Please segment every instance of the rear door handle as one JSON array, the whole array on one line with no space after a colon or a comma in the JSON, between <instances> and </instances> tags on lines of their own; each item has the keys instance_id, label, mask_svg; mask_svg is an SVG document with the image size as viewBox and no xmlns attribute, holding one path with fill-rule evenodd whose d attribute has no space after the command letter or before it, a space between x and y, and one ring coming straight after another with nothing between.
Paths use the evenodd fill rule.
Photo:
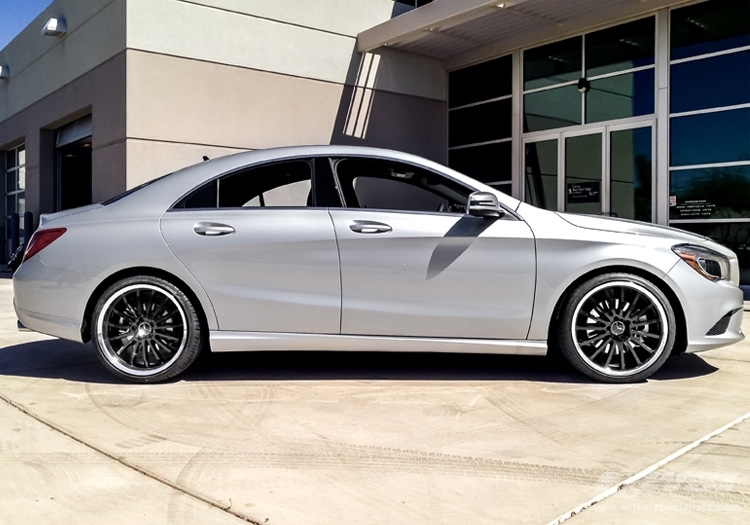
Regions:
<instances>
[{"instance_id":1,"label":"rear door handle","mask_svg":"<svg viewBox=\"0 0 750 525\"><path fill-rule=\"evenodd\" d=\"M219 236L231 234L235 232L234 228L226 224L207 222L198 222L193 227L193 231L197 234L203 236Z\"/></svg>"},{"instance_id":2,"label":"rear door handle","mask_svg":"<svg viewBox=\"0 0 750 525\"><path fill-rule=\"evenodd\" d=\"M386 233L392 231L392 227L386 224L380 222L356 220L349 224L350 230L356 233L369 234Z\"/></svg>"}]
</instances>

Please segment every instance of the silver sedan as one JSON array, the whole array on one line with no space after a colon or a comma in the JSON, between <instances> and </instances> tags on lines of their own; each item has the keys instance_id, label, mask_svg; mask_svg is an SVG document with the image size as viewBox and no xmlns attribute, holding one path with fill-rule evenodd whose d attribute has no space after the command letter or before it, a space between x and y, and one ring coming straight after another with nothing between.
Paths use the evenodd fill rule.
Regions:
<instances>
[{"instance_id":1,"label":"silver sedan","mask_svg":"<svg viewBox=\"0 0 750 525\"><path fill-rule=\"evenodd\" d=\"M658 370L672 353L708 350L741 341L742 296L737 258L732 251L706 238L673 229L604 217L566 214L537 209L434 162L402 153L366 148L326 146L284 148L243 153L206 162L157 179L106 202L43 216L14 275L15 307L20 323L32 330L93 345L103 365L122 379L144 383L171 379L191 365L201 351L301 350L459 352L538 355L557 350L582 374L606 382L640 382Z\"/></svg>"}]
</instances>

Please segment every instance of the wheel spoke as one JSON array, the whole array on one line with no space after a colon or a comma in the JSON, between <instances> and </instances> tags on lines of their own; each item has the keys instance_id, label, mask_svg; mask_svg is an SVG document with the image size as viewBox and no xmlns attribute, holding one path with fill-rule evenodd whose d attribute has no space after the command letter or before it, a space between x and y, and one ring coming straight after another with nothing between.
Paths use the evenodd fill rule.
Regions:
<instances>
[{"instance_id":1,"label":"wheel spoke","mask_svg":"<svg viewBox=\"0 0 750 525\"><path fill-rule=\"evenodd\" d=\"M663 355L670 328L663 304L651 290L637 281L628 278L617 281L602 281L581 298L572 314L571 328L575 354L590 368L605 376L614 377L632 375L648 367Z\"/></svg>"},{"instance_id":2,"label":"wheel spoke","mask_svg":"<svg viewBox=\"0 0 750 525\"><path fill-rule=\"evenodd\" d=\"M174 362L188 343L188 326L183 308L176 298L164 289L150 284L137 284L126 288L112 296L99 318L98 333L98 343L112 365L125 373L145 376L163 370Z\"/></svg>"}]
</instances>

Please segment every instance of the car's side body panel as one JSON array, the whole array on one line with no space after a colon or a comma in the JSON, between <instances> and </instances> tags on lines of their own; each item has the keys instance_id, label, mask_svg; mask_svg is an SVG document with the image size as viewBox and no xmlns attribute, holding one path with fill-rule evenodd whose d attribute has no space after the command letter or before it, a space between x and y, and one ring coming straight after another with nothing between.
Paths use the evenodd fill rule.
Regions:
<instances>
[{"instance_id":1,"label":"car's side body panel","mask_svg":"<svg viewBox=\"0 0 750 525\"><path fill-rule=\"evenodd\" d=\"M221 331L210 333L211 349L216 352L267 351L366 351L393 352L431 352L476 353L526 355L545 355L547 350L547 341L481 339L467 338L409 337L363 336L314 334L300 334L257 332L232 332Z\"/></svg>"},{"instance_id":2,"label":"car's side body panel","mask_svg":"<svg viewBox=\"0 0 750 525\"><path fill-rule=\"evenodd\" d=\"M202 286L211 299L221 330L263 331L338 334L340 326L340 306L341 300L339 266L335 237L330 216L324 208L243 208L204 210L174 210L164 214L160 222L164 239L175 255ZM195 232L195 224L213 224L232 229L225 234L201 235Z\"/></svg>"},{"instance_id":3,"label":"car's side body panel","mask_svg":"<svg viewBox=\"0 0 750 525\"><path fill-rule=\"evenodd\" d=\"M493 339L526 339L532 311L536 273L534 239L527 224L510 216L505 220L494 220L456 214L395 212L364 209L331 209L340 250L342 287L342 334L354 335L478 338ZM357 231L356 224L381 224L386 228L381 232Z\"/></svg>"}]
</instances>

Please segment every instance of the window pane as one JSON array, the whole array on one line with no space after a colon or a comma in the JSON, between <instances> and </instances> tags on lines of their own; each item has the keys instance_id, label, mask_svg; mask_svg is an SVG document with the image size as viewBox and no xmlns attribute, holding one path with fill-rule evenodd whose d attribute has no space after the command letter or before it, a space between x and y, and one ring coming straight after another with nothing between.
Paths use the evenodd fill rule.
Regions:
<instances>
[{"instance_id":1,"label":"window pane","mask_svg":"<svg viewBox=\"0 0 750 525\"><path fill-rule=\"evenodd\" d=\"M18 173L18 189L21 190L25 190L25 182L26 170L25 166L19 168Z\"/></svg>"},{"instance_id":2,"label":"window pane","mask_svg":"<svg viewBox=\"0 0 750 525\"><path fill-rule=\"evenodd\" d=\"M744 223L731 223L712 222L708 223L680 223L671 225L674 227L708 237L733 250L738 257L740 269L740 284L744 286L750 285L750 222Z\"/></svg>"},{"instance_id":3,"label":"window pane","mask_svg":"<svg viewBox=\"0 0 750 525\"><path fill-rule=\"evenodd\" d=\"M736 110L671 118L671 149L670 153L672 166L679 166L750 160L750 108Z\"/></svg>"},{"instance_id":4,"label":"window pane","mask_svg":"<svg viewBox=\"0 0 750 525\"><path fill-rule=\"evenodd\" d=\"M181 200L175 207L176 208L194 209L209 208L217 208L217 181L213 181L200 188Z\"/></svg>"},{"instance_id":5,"label":"window pane","mask_svg":"<svg viewBox=\"0 0 750 525\"><path fill-rule=\"evenodd\" d=\"M311 189L311 181L309 179L291 183L278 187L270 189L263 193L264 206L294 206L303 207L307 205ZM258 206L261 204L245 204L251 206Z\"/></svg>"},{"instance_id":6,"label":"window pane","mask_svg":"<svg viewBox=\"0 0 750 525\"><path fill-rule=\"evenodd\" d=\"M745 0L724 0L701 3L691 6L673 10L671 16L671 59L679 59L744 46L750 45L750 3Z\"/></svg>"},{"instance_id":7,"label":"window pane","mask_svg":"<svg viewBox=\"0 0 750 525\"><path fill-rule=\"evenodd\" d=\"M750 102L750 51L743 52L675 64L671 68L671 112L675 113L742 104Z\"/></svg>"},{"instance_id":8,"label":"window pane","mask_svg":"<svg viewBox=\"0 0 750 525\"><path fill-rule=\"evenodd\" d=\"M618 217L648 222L652 222L652 131L650 127L612 132L610 136L611 212Z\"/></svg>"},{"instance_id":9,"label":"window pane","mask_svg":"<svg viewBox=\"0 0 750 525\"><path fill-rule=\"evenodd\" d=\"M461 109L449 111L449 147L478 143L512 137L512 99L506 99Z\"/></svg>"},{"instance_id":10,"label":"window pane","mask_svg":"<svg viewBox=\"0 0 750 525\"><path fill-rule=\"evenodd\" d=\"M585 36L587 77L653 64L654 58L655 22L654 17L645 19L594 32Z\"/></svg>"},{"instance_id":11,"label":"window pane","mask_svg":"<svg viewBox=\"0 0 750 525\"><path fill-rule=\"evenodd\" d=\"M16 151L15 149L5 152L5 168L6 170L17 166Z\"/></svg>"},{"instance_id":12,"label":"window pane","mask_svg":"<svg viewBox=\"0 0 750 525\"><path fill-rule=\"evenodd\" d=\"M512 94L512 56L503 57L454 71L449 73L449 107L455 107Z\"/></svg>"},{"instance_id":13,"label":"window pane","mask_svg":"<svg viewBox=\"0 0 750 525\"><path fill-rule=\"evenodd\" d=\"M586 94L586 123L595 122L645 115L654 113L654 69L647 70L591 81L591 88Z\"/></svg>"},{"instance_id":14,"label":"window pane","mask_svg":"<svg viewBox=\"0 0 750 525\"><path fill-rule=\"evenodd\" d=\"M670 175L670 219L711 219L734 218L750 218L750 166L725 167L707 168L672 171Z\"/></svg>"},{"instance_id":15,"label":"window pane","mask_svg":"<svg viewBox=\"0 0 750 525\"><path fill-rule=\"evenodd\" d=\"M565 138L565 153L566 211L577 213L601 214L602 148L602 137L600 133L588 135Z\"/></svg>"},{"instance_id":16,"label":"window pane","mask_svg":"<svg viewBox=\"0 0 750 525\"><path fill-rule=\"evenodd\" d=\"M582 42L581 37L573 38L524 51L524 90L533 89L562 83L579 79L582 75Z\"/></svg>"},{"instance_id":17,"label":"window pane","mask_svg":"<svg viewBox=\"0 0 750 525\"><path fill-rule=\"evenodd\" d=\"M253 168L221 178L219 182L219 207L270 206L288 206L303 207L308 205L311 185L311 169L309 163L302 161L295 161L269 165Z\"/></svg>"},{"instance_id":18,"label":"window pane","mask_svg":"<svg viewBox=\"0 0 750 525\"><path fill-rule=\"evenodd\" d=\"M25 165L26 154L25 149L24 147L19 147L18 150L18 165Z\"/></svg>"},{"instance_id":19,"label":"window pane","mask_svg":"<svg viewBox=\"0 0 750 525\"><path fill-rule=\"evenodd\" d=\"M17 170L13 169L5 173L5 185L6 193L12 192L16 191L16 186Z\"/></svg>"},{"instance_id":20,"label":"window pane","mask_svg":"<svg viewBox=\"0 0 750 525\"><path fill-rule=\"evenodd\" d=\"M449 151L449 167L487 184L495 184L512 180L511 157L512 145L510 141L501 143L459 149Z\"/></svg>"},{"instance_id":21,"label":"window pane","mask_svg":"<svg viewBox=\"0 0 750 525\"><path fill-rule=\"evenodd\" d=\"M548 140L526 144L525 149L525 201L539 207L550 210L557 210L557 183L558 169L557 140Z\"/></svg>"},{"instance_id":22,"label":"window pane","mask_svg":"<svg viewBox=\"0 0 750 525\"><path fill-rule=\"evenodd\" d=\"M441 175L412 165L382 160L348 158L336 162L335 170L347 207L352 208L370 208L412 211L464 213L470 190L458 182Z\"/></svg>"},{"instance_id":23,"label":"window pane","mask_svg":"<svg viewBox=\"0 0 750 525\"><path fill-rule=\"evenodd\" d=\"M582 96L575 86L568 86L524 95L524 131L529 132L563 127L581 124L581 104Z\"/></svg>"}]
</instances>

